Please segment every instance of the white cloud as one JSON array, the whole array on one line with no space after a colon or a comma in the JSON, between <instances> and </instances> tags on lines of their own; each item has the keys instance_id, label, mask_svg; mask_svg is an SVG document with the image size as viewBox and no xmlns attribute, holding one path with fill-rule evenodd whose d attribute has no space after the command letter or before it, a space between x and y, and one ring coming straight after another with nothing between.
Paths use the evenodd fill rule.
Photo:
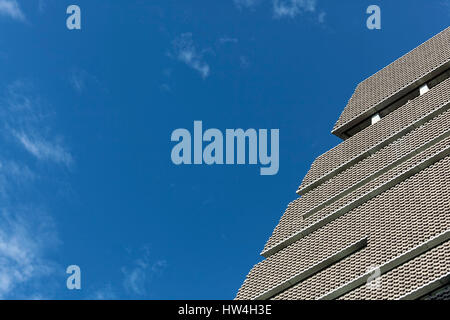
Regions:
<instances>
[{"instance_id":1,"label":"white cloud","mask_svg":"<svg viewBox=\"0 0 450 320\"><path fill-rule=\"evenodd\" d=\"M36 176L29 168L14 161L0 160L0 299L41 299L54 290L55 284L50 277L55 276L56 264L46 258L47 251L56 247L60 243L58 238L53 220L38 206L31 203L24 196L26 188L32 186Z\"/></svg>"},{"instance_id":2,"label":"white cloud","mask_svg":"<svg viewBox=\"0 0 450 320\"><path fill-rule=\"evenodd\" d=\"M210 67L203 59L203 54L204 50L200 52L198 50L195 46L192 37L192 33L183 33L177 38L173 42L173 48L174 52L170 56L185 64L191 68L195 70L200 74L202 78L207 78L210 73Z\"/></svg>"},{"instance_id":3,"label":"white cloud","mask_svg":"<svg viewBox=\"0 0 450 320\"><path fill-rule=\"evenodd\" d=\"M55 162L64 164L69 167L73 163L73 159L70 153L65 150L62 146L56 143L52 143L36 135L34 136L30 136L22 132L20 133L14 132L15 137L20 141L24 148L38 159L41 160L47 160Z\"/></svg>"},{"instance_id":4,"label":"white cloud","mask_svg":"<svg viewBox=\"0 0 450 320\"><path fill-rule=\"evenodd\" d=\"M446 1L441 2L441 4L444 8L444 10L445 8L450 16L450 2L448 0L444 0Z\"/></svg>"},{"instance_id":5,"label":"white cloud","mask_svg":"<svg viewBox=\"0 0 450 320\"><path fill-rule=\"evenodd\" d=\"M45 0L39 0L38 3L38 9L40 13L43 13L45 11L47 4Z\"/></svg>"},{"instance_id":6,"label":"white cloud","mask_svg":"<svg viewBox=\"0 0 450 320\"><path fill-rule=\"evenodd\" d=\"M98 287L85 297L90 300L112 300L121 299L121 295L118 294L123 291L132 299L136 299L140 296L143 296L149 294L149 288L151 284L151 280L157 276L160 276L167 266L166 260L160 260L152 261L149 248L147 245L138 250L142 253L139 258L133 260L128 266L123 266L120 270L123 275L122 290L116 288L109 283L103 286ZM128 254L132 254L131 250L127 250Z\"/></svg>"},{"instance_id":7,"label":"white cloud","mask_svg":"<svg viewBox=\"0 0 450 320\"><path fill-rule=\"evenodd\" d=\"M128 292L133 293L138 295L142 295L145 294L145 287L146 277L147 279L145 268L137 267L130 270L125 269L127 268L122 269L123 274L124 272L125 277L124 282L124 286L127 291Z\"/></svg>"},{"instance_id":8,"label":"white cloud","mask_svg":"<svg viewBox=\"0 0 450 320\"><path fill-rule=\"evenodd\" d=\"M316 9L317 0L273 0L273 5L274 17L277 18L289 17L292 18L303 12L314 12Z\"/></svg>"},{"instance_id":9,"label":"white cloud","mask_svg":"<svg viewBox=\"0 0 450 320\"><path fill-rule=\"evenodd\" d=\"M31 94L34 88L25 82L18 81L7 87L6 96L0 98L0 134L2 150L0 157L0 299L41 299L45 297L51 297L54 290L61 283L57 271L63 269L47 258L47 252L59 244L56 228L51 217L46 213L45 204L39 202L44 198L39 188L40 166L33 166L17 154L17 145L21 146L36 157L69 164L72 158L55 139L50 139L57 142L52 144L41 137L49 137L48 113L43 112L39 100ZM37 204L35 199L41 199Z\"/></svg>"},{"instance_id":10,"label":"white cloud","mask_svg":"<svg viewBox=\"0 0 450 320\"><path fill-rule=\"evenodd\" d=\"M241 9L244 8L253 8L260 3L260 0L234 0L234 2L237 8Z\"/></svg>"},{"instance_id":11,"label":"white cloud","mask_svg":"<svg viewBox=\"0 0 450 320\"><path fill-rule=\"evenodd\" d=\"M240 58L239 59L241 68L245 69L249 68L251 64L249 59L247 58L249 57L244 56L240 56Z\"/></svg>"},{"instance_id":12,"label":"white cloud","mask_svg":"<svg viewBox=\"0 0 450 320\"><path fill-rule=\"evenodd\" d=\"M0 101L3 105L0 111L0 115L3 122L4 129L3 133L7 136L12 136L17 143L36 158L43 161L51 161L59 164L63 164L69 167L73 164L73 157L62 144L62 138L51 133L51 128L49 121L52 113L42 106L40 99L32 94L33 88L30 84L20 81L16 81L7 88L6 98Z\"/></svg>"},{"instance_id":13,"label":"white cloud","mask_svg":"<svg viewBox=\"0 0 450 320\"><path fill-rule=\"evenodd\" d=\"M168 83L164 83L159 86L159 87L161 91L169 93L167 92L171 92L171 89L170 85L166 84Z\"/></svg>"},{"instance_id":14,"label":"white cloud","mask_svg":"<svg viewBox=\"0 0 450 320\"><path fill-rule=\"evenodd\" d=\"M321 12L318 16L318 20L320 24L325 23L326 14L325 12Z\"/></svg>"},{"instance_id":15,"label":"white cloud","mask_svg":"<svg viewBox=\"0 0 450 320\"><path fill-rule=\"evenodd\" d=\"M84 90L85 86L84 80L80 74L78 73L73 72L70 76L70 78L69 80L73 88L79 93L80 93Z\"/></svg>"},{"instance_id":16,"label":"white cloud","mask_svg":"<svg viewBox=\"0 0 450 320\"><path fill-rule=\"evenodd\" d=\"M44 258L45 252L57 239L53 231L53 226L48 217L36 214L27 209L25 214L19 212L11 213L8 209L2 208L0 215L0 299L19 298L23 298L29 296L31 291L35 290L39 291L39 287L34 288L33 283L35 284L54 272L54 264ZM26 286L26 293L23 289L22 286ZM16 207L15 211L19 211Z\"/></svg>"},{"instance_id":17,"label":"white cloud","mask_svg":"<svg viewBox=\"0 0 450 320\"><path fill-rule=\"evenodd\" d=\"M15 20L20 21L24 21L26 20L25 16L16 0L0 0L0 15L8 16L9 17Z\"/></svg>"},{"instance_id":18,"label":"white cloud","mask_svg":"<svg viewBox=\"0 0 450 320\"><path fill-rule=\"evenodd\" d=\"M34 181L36 176L35 173L30 170L28 166L18 163L14 161L1 159L0 162L0 200L4 203L8 200L10 196L17 194L17 188L19 188L23 191L28 183Z\"/></svg>"},{"instance_id":19,"label":"white cloud","mask_svg":"<svg viewBox=\"0 0 450 320\"><path fill-rule=\"evenodd\" d=\"M86 71L82 69L74 68L70 73L69 77L69 81L72 86L76 92L80 94L84 91L85 91L88 86L93 85L99 85L99 81L97 78Z\"/></svg>"},{"instance_id":20,"label":"white cloud","mask_svg":"<svg viewBox=\"0 0 450 320\"><path fill-rule=\"evenodd\" d=\"M107 285L101 288L96 290L91 294L87 296L88 301L89 300L117 300L118 298L112 286L108 283Z\"/></svg>"},{"instance_id":21,"label":"white cloud","mask_svg":"<svg viewBox=\"0 0 450 320\"><path fill-rule=\"evenodd\" d=\"M233 43L238 43L238 39L236 38L225 37L221 37L220 39L219 37L219 42L220 44Z\"/></svg>"},{"instance_id":22,"label":"white cloud","mask_svg":"<svg viewBox=\"0 0 450 320\"><path fill-rule=\"evenodd\" d=\"M141 258L135 260L133 264L129 267L123 267L121 271L124 275L124 279L123 284L125 289L129 294L138 295L143 295L147 293L147 289L150 281L154 276L160 274L167 265L166 260L158 260L155 262L151 262L150 256L148 248L144 247L144 253Z\"/></svg>"}]
</instances>

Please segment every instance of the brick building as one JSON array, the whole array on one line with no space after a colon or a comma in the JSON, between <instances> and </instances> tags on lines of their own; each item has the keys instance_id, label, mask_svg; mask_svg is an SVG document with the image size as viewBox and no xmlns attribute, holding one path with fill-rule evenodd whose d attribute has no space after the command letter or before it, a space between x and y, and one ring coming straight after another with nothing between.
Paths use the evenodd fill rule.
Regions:
<instances>
[{"instance_id":1,"label":"brick building","mask_svg":"<svg viewBox=\"0 0 450 320\"><path fill-rule=\"evenodd\" d=\"M235 299L429 299L450 298L450 80L450 27L359 84L331 132L344 141L315 160L297 192L300 197L290 203L261 253L266 259L253 267L239 291Z\"/></svg>"}]
</instances>

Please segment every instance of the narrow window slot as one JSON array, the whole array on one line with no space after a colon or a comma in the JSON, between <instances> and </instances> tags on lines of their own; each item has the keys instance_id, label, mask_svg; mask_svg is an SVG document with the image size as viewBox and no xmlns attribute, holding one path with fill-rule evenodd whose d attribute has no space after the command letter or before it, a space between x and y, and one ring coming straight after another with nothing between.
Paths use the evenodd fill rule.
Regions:
<instances>
[{"instance_id":1,"label":"narrow window slot","mask_svg":"<svg viewBox=\"0 0 450 320\"><path fill-rule=\"evenodd\" d=\"M418 97L425 94L437 85L450 77L450 69L448 69L421 86L416 88L403 96L384 108L380 110L375 114L363 120L342 134L347 138L348 138L354 135L368 127L373 124L379 121L387 115Z\"/></svg>"}]
</instances>

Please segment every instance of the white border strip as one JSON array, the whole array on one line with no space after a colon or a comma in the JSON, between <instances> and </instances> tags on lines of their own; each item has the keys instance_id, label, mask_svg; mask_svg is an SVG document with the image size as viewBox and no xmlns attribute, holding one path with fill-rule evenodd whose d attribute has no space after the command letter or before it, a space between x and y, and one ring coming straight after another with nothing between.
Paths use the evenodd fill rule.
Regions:
<instances>
[{"instance_id":1,"label":"white border strip","mask_svg":"<svg viewBox=\"0 0 450 320\"><path fill-rule=\"evenodd\" d=\"M326 200L317 206L311 209L302 215L305 219L311 216L318 211L324 208L334 202L349 194L357 189L362 186L377 178L383 174L403 163L410 159L434 145L440 142L446 138L450 136L450 128L440 135L421 145L415 149L406 154L402 157L396 160L377 171L372 174L344 190L339 193L331 198Z\"/></svg>"},{"instance_id":2,"label":"white border strip","mask_svg":"<svg viewBox=\"0 0 450 320\"><path fill-rule=\"evenodd\" d=\"M417 128L432 119L450 109L450 100L448 100L427 114L399 130L377 144L359 154L345 163L333 169L309 184L304 186L305 187L300 186L296 193L300 196L305 194L319 185L335 176L339 173L347 169L356 163L369 156L373 154L382 148ZM378 123L382 124L383 119ZM446 80L450 82L450 78Z\"/></svg>"},{"instance_id":3,"label":"white border strip","mask_svg":"<svg viewBox=\"0 0 450 320\"><path fill-rule=\"evenodd\" d=\"M365 237L360 240L343 249L331 256L314 265L291 278L257 296L254 300L265 300L270 298L300 282L322 270L337 262L361 249L367 246L367 237Z\"/></svg>"},{"instance_id":4,"label":"white border strip","mask_svg":"<svg viewBox=\"0 0 450 320\"><path fill-rule=\"evenodd\" d=\"M388 107L393 103L402 98L402 96L406 95L415 88L419 88L423 84L429 81L438 76L442 73L446 71L450 65L450 59L447 59L446 61L431 70L421 77L415 79L408 83L398 90L386 98L374 104L369 107L364 111L339 126L332 129L331 133L344 140L349 138L343 136L347 130L356 124L362 119L369 117L369 115ZM397 60L393 62L394 64Z\"/></svg>"},{"instance_id":5,"label":"white border strip","mask_svg":"<svg viewBox=\"0 0 450 320\"><path fill-rule=\"evenodd\" d=\"M450 238L450 229L440 234L404 253L390 260L379 267L381 274L382 275L401 265L408 261L413 259L426 252L449 240ZM331 300L336 299L348 293L366 283L368 279L374 272L370 271L332 291L318 298L318 300Z\"/></svg>"},{"instance_id":6,"label":"white border strip","mask_svg":"<svg viewBox=\"0 0 450 320\"><path fill-rule=\"evenodd\" d=\"M449 146L424 160L408 170L405 171L394 177L390 180L382 184L356 199L331 213L320 220L283 240L261 253L261 255L266 258L283 249L291 244L308 235L338 218L387 190L417 173L430 166L436 162L444 158L450 154L450 146Z\"/></svg>"}]
</instances>

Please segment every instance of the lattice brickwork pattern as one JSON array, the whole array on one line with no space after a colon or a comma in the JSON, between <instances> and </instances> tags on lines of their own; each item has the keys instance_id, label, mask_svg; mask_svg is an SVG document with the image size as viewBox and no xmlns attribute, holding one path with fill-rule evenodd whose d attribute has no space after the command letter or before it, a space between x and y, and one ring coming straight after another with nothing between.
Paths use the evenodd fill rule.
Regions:
<instances>
[{"instance_id":1,"label":"lattice brickwork pattern","mask_svg":"<svg viewBox=\"0 0 450 320\"><path fill-rule=\"evenodd\" d=\"M294 211L286 212L282 222L277 227L268 242L266 248L267 249L281 241L285 240L300 231L324 218L326 216L358 198L370 192L381 185L386 183L402 173L419 164L426 159L446 148L450 148L450 137L447 137L446 139L432 146L426 150L410 159L404 162L347 195L339 199L306 219L299 218L299 213Z\"/></svg>"},{"instance_id":2,"label":"lattice brickwork pattern","mask_svg":"<svg viewBox=\"0 0 450 320\"><path fill-rule=\"evenodd\" d=\"M450 56L450 27L394 62L359 84L339 119L335 125L334 130L338 129L365 112L375 107L382 101L388 98L411 83L415 82L449 60Z\"/></svg>"},{"instance_id":3,"label":"lattice brickwork pattern","mask_svg":"<svg viewBox=\"0 0 450 320\"><path fill-rule=\"evenodd\" d=\"M379 286L362 286L339 298L339 300L374 300L397 299L422 286L423 286L436 279L446 275L449 271L450 261L450 241L449 241L427 252L381 276L379 279Z\"/></svg>"},{"instance_id":4,"label":"lattice brickwork pattern","mask_svg":"<svg viewBox=\"0 0 450 320\"><path fill-rule=\"evenodd\" d=\"M268 258L253 267L237 295L236 299L254 299L263 295L275 299L316 299L330 293L367 272L370 267L382 265L450 229L450 78L409 102L317 158L300 186L300 192L303 196L291 202L262 252ZM361 83L335 126L335 130L341 130L352 121L395 96L399 92L418 81L426 81L438 67L450 65L450 27L440 34ZM341 299L396 299L438 279L450 271L450 239L443 243L392 269L381 277L382 284L379 290L370 290L365 286L361 286L343 295ZM338 261L323 262L361 239L367 239L367 246ZM427 298L447 298L450 290L444 289L430 294ZM312 268L317 272L302 278L296 277ZM288 283L289 287L283 291L278 287Z\"/></svg>"},{"instance_id":5,"label":"lattice brickwork pattern","mask_svg":"<svg viewBox=\"0 0 450 320\"><path fill-rule=\"evenodd\" d=\"M365 129L341 143L334 148L320 156L314 161L300 188L301 189L307 186L358 156L371 149L391 136L414 123L431 112L450 102L450 79L447 79L432 89L426 94L416 98L409 103L389 114L379 122Z\"/></svg>"},{"instance_id":6,"label":"lattice brickwork pattern","mask_svg":"<svg viewBox=\"0 0 450 320\"><path fill-rule=\"evenodd\" d=\"M253 268L237 295L237 299L253 299L265 291L290 278L303 270L367 235L369 236L368 247L331 266L278 295L276 299L315 299L344 284L366 271L367 267L381 264L443 232L450 228L450 194L450 156L406 180L304 238L298 241L263 261Z\"/></svg>"},{"instance_id":7,"label":"lattice brickwork pattern","mask_svg":"<svg viewBox=\"0 0 450 320\"><path fill-rule=\"evenodd\" d=\"M277 242L290 235L289 229L298 230L305 225L302 216L306 213L343 192L384 167L391 164L437 137L445 133L450 131L450 111L447 111L434 119L382 149L378 152L359 162L352 167L340 173L331 179L299 198L290 203L285 213L282 217L278 225L274 230L274 234L265 246L265 250L271 247ZM295 228L292 223L297 224L300 227Z\"/></svg>"}]
</instances>

